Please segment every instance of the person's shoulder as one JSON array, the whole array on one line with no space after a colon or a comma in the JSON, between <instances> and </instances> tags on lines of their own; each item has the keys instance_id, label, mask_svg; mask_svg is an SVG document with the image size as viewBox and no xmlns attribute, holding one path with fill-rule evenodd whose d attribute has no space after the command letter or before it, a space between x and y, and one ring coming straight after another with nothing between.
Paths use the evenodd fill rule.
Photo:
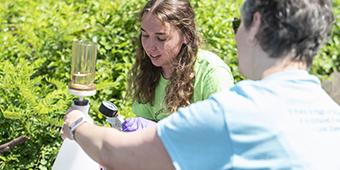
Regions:
<instances>
[{"instance_id":1,"label":"person's shoulder","mask_svg":"<svg viewBox=\"0 0 340 170\"><path fill-rule=\"evenodd\" d=\"M249 113L258 111L257 102L261 97L261 95L259 95L257 90L258 86L256 81L253 81L243 80L232 87L213 94L209 97L209 99L215 101L221 108L225 113L232 113L249 112Z\"/></svg>"},{"instance_id":2,"label":"person's shoulder","mask_svg":"<svg viewBox=\"0 0 340 170\"><path fill-rule=\"evenodd\" d=\"M227 66L225 62L216 54L210 51L200 49L198 52L197 57L197 62L202 64L214 67L215 66Z\"/></svg>"},{"instance_id":3,"label":"person's shoulder","mask_svg":"<svg viewBox=\"0 0 340 170\"><path fill-rule=\"evenodd\" d=\"M205 50L201 49L199 49L197 53L197 60L200 61L205 61L209 63L215 63L213 62L217 63L215 62L219 63L222 62L224 63L222 59L216 54L210 51Z\"/></svg>"},{"instance_id":4,"label":"person's shoulder","mask_svg":"<svg viewBox=\"0 0 340 170\"><path fill-rule=\"evenodd\" d=\"M228 101L237 101L234 99L237 99L245 101L247 100L252 101L258 92L261 91L260 88L264 88L266 87L262 87L260 83L258 81L248 80L244 80L239 82L229 89L224 90L213 95L212 94L212 98L216 98Z\"/></svg>"},{"instance_id":5,"label":"person's shoulder","mask_svg":"<svg viewBox=\"0 0 340 170\"><path fill-rule=\"evenodd\" d=\"M203 49L199 49L198 52L198 56L202 58L206 58L217 57L219 56L213 52Z\"/></svg>"}]
</instances>

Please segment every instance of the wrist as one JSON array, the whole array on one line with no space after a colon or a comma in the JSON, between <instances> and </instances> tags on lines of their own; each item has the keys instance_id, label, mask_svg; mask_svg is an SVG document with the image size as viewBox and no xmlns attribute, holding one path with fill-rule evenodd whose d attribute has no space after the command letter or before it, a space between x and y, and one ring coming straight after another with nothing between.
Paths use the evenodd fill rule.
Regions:
<instances>
[{"instance_id":1,"label":"wrist","mask_svg":"<svg viewBox=\"0 0 340 170\"><path fill-rule=\"evenodd\" d=\"M69 124L70 135L71 133L71 139L74 140L75 140L75 135L76 131L78 128L78 127L87 122L83 116L80 117L73 122L72 122L70 126Z\"/></svg>"}]
</instances>

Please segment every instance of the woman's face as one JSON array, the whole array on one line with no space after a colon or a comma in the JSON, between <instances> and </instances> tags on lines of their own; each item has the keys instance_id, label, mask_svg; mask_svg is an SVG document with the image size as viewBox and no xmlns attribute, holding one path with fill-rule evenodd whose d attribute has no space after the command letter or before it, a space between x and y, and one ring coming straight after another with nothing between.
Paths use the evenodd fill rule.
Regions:
<instances>
[{"instance_id":1,"label":"woman's face","mask_svg":"<svg viewBox=\"0 0 340 170\"><path fill-rule=\"evenodd\" d=\"M168 23L162 23L156 16L147 13L143 16L141 26L141 37L142 45L145 51L153 64L157 67L162 67L163 70L172 68L172 62L178 54L184 41L183 40L183 36L180 30L173 26Z\"/></svg>"}]
</instances>

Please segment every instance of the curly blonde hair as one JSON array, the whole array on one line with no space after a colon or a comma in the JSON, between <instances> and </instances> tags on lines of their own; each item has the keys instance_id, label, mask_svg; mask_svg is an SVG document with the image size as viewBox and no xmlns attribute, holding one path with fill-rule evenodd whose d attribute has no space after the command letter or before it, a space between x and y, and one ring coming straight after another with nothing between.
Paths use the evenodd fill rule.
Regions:
<instances>
[{"instance_id":1,"label":"curly blonde hair","mask_svg":"<svg viewBox=\"0 0 340 170\"><path fill-rule=\"evenodd\" d=\"M188 0L149 0L140 14L140 21L142 21L143 16L147 13L151 13L159 18L161 22L165 22L174 26L180 30L187 41L186 44L183 44L178 55L173 63L174 71L171 76L170 83L167 87L166 95L164 100L168 111L172 112L176 111L179 107L190 105L190 99L192 98L194 89L194 79L195 77L194 68L200 40L196 30L195 21L195 14ZM159 82L162 73L162 69L153 65L142 46L141 41L141 35L139 35L138 48L136 55L136 60L132 68L129 73L128 92L134 100L140 103L151 103L152 105L155 95L155 90Z\"/></svg>"}]
</instances>

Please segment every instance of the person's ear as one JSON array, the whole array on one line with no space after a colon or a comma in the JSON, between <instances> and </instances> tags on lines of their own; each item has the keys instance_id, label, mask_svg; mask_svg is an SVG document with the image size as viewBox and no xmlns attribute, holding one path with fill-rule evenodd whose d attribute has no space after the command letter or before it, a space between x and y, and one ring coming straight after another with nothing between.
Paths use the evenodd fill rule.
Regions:
<instances>
[{"instance_id":1,"label":"person's ear","mask_svg":"<svg viewBox=\"0 0 340 170\"><path fill-rule=\"evenodd\" d=\"M251 26L249 30L249 39L251 42L255 42L256 36L256 35L258 32L261 25L261 17L262 17L260 13L259 12L255 12L253 16L252 22Z\"/></svg>"},{"instance_id":2,"label":"person's ear","mask_svg":"<svg viewBox=\"0 0 340 170\"><path fill-rule=\"evenodd\" d=\"M187 45L188 43L188 39L185 35L183 39L183 44Z\"/></svg>"}]
</instances>

